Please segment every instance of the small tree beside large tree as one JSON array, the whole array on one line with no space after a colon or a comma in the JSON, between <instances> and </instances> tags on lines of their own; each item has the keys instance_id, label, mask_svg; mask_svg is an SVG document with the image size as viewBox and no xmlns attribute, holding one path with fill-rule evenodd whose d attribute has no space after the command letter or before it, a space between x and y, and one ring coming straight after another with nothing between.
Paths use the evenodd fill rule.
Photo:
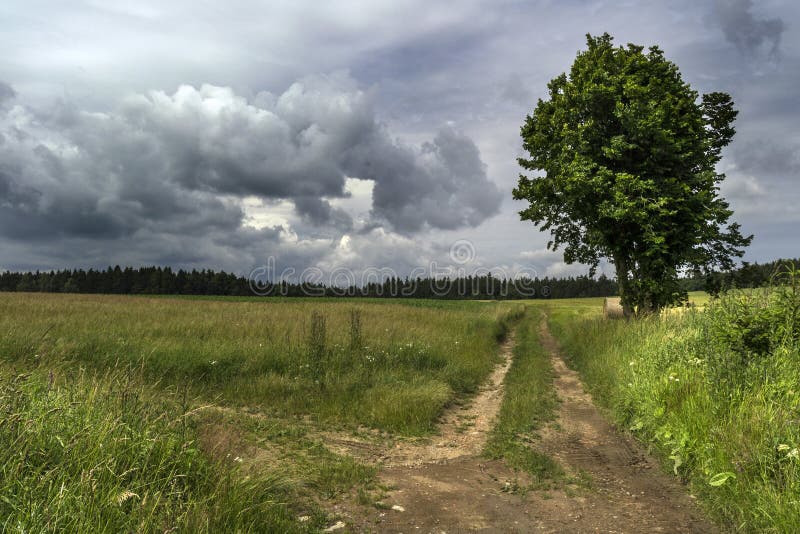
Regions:
<instances>
[{"instance_id":1,"label":"small tree beside large tree","mask_svg":"<svg viewBox=\"0 0 800 534\"><path fill-rule=\"evenodd\" d=\"M724 176L716 171L723 147L729 144L735 132L732 125L736 115L730 95L718 92L699 96L683 79L676 65L665 58L660 48L653 46L645 52L643 46L614 47L611 35L587 36L588 49L578 53L569 73L558 76L549 83L549 99L541 100L521 128L523 147L531 157L517 160L525 170L544 172L538 177L521 176L513 198L530 202L519 215L553 234L547 247L555 250L563 246L565 261L589 264L593 274L603 257L614 263L625 315L652 313L688 298L679 283L679 274L688 271L708 273L716 268L730 269L753 237L743 237L738 224L728 222L733 212L718 192Z\"/></svg>"}]
</instances>

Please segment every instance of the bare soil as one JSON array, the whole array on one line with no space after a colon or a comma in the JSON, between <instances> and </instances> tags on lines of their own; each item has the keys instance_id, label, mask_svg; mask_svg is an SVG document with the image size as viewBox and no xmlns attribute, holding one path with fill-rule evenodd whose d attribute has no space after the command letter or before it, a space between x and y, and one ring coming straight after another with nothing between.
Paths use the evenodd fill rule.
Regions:
<instances>
[{"instance_id":1,"label":"bare soil","mask_svg":"<svg viewBox=\"0 0 800 534\"><path fill-rule=\"evenodd\" d=\"M556 459L567 472L589 481L587 485L560 484L553 489L524 491L529 481L524 474L512 470L500 461L488 461L479 455L502 402L502 381L511 363L512 337L503 347L503 361L470 404L451 408L443 417L439 435L427 443L402 442L381 451L379 444L331 436L328 444L336 450L379 462L382 466L378 481L387 491L376 506L357 504L352 496L333 505L332 510L340 515L345 525L340 531L360 532L451 533L476 531L489 532L649 533L656 532L714 533L719 530L705 518L684 486L675 478L663 472L658 464L633 440L610 425L595 406L576 373L566 366L556 341L542 322L541 341L550 354L555 374L555 386L560 402L557 420L542 431L541 436L532 446Z\"/></svg>"}]
</instances>

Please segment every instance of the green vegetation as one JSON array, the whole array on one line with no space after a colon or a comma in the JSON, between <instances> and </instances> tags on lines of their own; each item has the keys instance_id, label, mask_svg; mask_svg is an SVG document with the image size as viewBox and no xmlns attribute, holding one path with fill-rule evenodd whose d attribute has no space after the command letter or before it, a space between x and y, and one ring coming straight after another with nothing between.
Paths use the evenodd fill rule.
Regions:
<instances>
[{"instance_id":1,"label":"green vegetation","mask_svg":"<svg viewBox=\"0 0 800 534\"><path fill-rule=\"evenodd\" d=\"M736 531L752 532L794 532L800 521L800 428L796 422L800 404L800 280L795 272L783 285L765 289L731 292L709 302L702 311L691 310L635 321L605 321L599 318L599 308L593 305L554 303L550 313L551 324L570 358L593 393L595 400L607 407L620 424L656 447L671 470L692 484L694 490L712 513Z\"/></svg>"},{"instance_id":2,"label":"green vegetation","mask_svg":"<svg viewBox=\"0 0 800 534\"><path fill-rule=\"evenodd\" d=\"M0 294L0 440L0 529L4 531L181 531L312 532L331 523L325 501L345 493L368 503L377 491L376 468L325 447L327 432L344 433L390 442L396 437L429 435L444 407L475 391L497 361L497 343L516 325L514 359L507 375L499 419L483 453L531 476L538 489L564 479L560 466L531 447L537 431L554 417L556 402L549 359L539 340L539 325L545 311L571 362L580 372L596 398L620 424L654 446L668 468L693 485L693 491L724 524L745 532L789 532L800 520L800 429L796 423L800 405L800 280L795 272L783 285L767 289L730 292L717 299L692 293L695 306L633 321L601 320L602 298L526 303L296 299L188 299L32 294Z\"/></svg>"},{"instance_id":3,"label":"green vegetation","mask_svg":"<svg viewBox=\"0 0 800 534\"><path fill-rule=\"evenodd\" d=\"M728 223L733 212L718 191L724 176L715 170L723 148L729 144L735 132L732 125L737 114L730 96L716 91L700 97L682 78L678 67L655 45L647 50L634 44L616 48L610 35L587 36L587 49L578 54L568 73L561 74L548 84L548 99L540 99L521 129L523 147L531 157L517 160L526 171L543 171L545 176L521 177L513 197L529 202L519 215L553 234L549 248L564 247L564 260L597 266L602 257L614 262L624 314L650 313L685 299L687 293L678 276L683 269L706 273L718 266L727 271L753 237L742 237L737 223Z\"/></svg>"},{"instance_id":4,"label":"green vegetation","mask_svg":"<svg viewBox=\"0 0 800 534\"><path fill-rule=\"evenodd\" d=\"M171 531L202 532L299 531L319 526L321 517L318 513L300 530L285 502L292 492L290 480L281 476L239 477L239 468L233 457L219 462L199 450L194 419L190 417L182 395L155 390L142 384L135 372L113 369L98 375L56 367L24 374L0 371L0 528L4 532L160 532Z\"/></svg>"},{"instance_id":5,"label":"green vegetation","mask_svg":"<svg viewBox=\"0 0 800 534\"><path fill-rule=\"evenodd\" d=\"M410 302L400 303L297 300L229 302L224 300L183 300L179 299L11 293L0 299L0 354L5 361L33 365L38 362L71 361L99 370L115 364L139 366L148 380L190 388L193 395L223 404L256 407L278 416L305 415L329 424L362 425L417 435L429 432L442 408L459 395L473 393L496 362L496 341L523 307L515 304Z\"/></svg>"},{"instance_id":6,"label":"green vegetation","mask_svg":"<svg viewBox=\"0 0 800 534\"><path fill-rule=\"evenodd\" d=\"M531 447L535 433L543 424L554 419L557 400L553 386L553 372L549 357L539 341L539 327L542 317L541 310L529 308L525 318L518 327L516 332L513 362L505 378L505 392L498 419L483 453L491 459L503 459L512 467L526 472L533 477L535 485L540 485L562 474L560 466L550 458Z\"/></svg>"},{"instance_id":7,"label":"green vegetation","mask_svg":"<svg viewBox=\"0 0 800 534\"><path fill-rule=\"evenodd\" d=\"M457 300L474 299L501 299L562 298L615 295L617 290L616 282L604 276L596 278L585 276L562 278L498 278L490 273L453 277L401 278L393 275L380 282L363 280L361 285L352 284L346 288L318 283L285 281L273 283L260 279L257 270L249 278L211 270L174 271L169 267L142 267L136 268L115 266L105 270L79 269L39 272L0 272L0 291L101 294L170 295L206 295L246 297L304 297L327 298L341 297Z\"/></svg>"},{"instance_id":8,"label":"green vegetation","mask_svg":"<svg viewBox=\"0 0 800 534\"><path fill-rule=\"evenodd\" d=\"M215 300L0 293L0 429L0 530L12 532L65 531L120 532L315 531L329 523L324 501L344 492L374 492L375 468L331 451L323 445L325 431L366 426L397 435L429 434L444 406L476 390L497 361L497 344L522 314L523 306L510 304L405 301L401 304L360 300Z\"/></svg>"}]
</instances>

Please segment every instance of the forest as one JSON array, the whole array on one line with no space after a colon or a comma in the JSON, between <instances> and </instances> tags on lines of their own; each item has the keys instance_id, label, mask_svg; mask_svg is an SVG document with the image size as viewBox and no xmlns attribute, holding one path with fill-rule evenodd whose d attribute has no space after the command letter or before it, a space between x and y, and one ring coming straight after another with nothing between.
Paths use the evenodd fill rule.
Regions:
<instances>
[{"instance_id":1,"label":"forest","mask_svg":"<svg viewBox=\"0 0 800 534\"><path fill-rule=\"evenodd\" d=\"M617 281L604 275L596 277L583 276L559 278L554 277L509 279L490 275L447 278L410 278L388 277L381 283L373 282L360 286L341 287L283 281L274 283L264 283L223 271L207 270L173 270L169 267L143 267L137 268L116 266L101 270L89 269L25 272L0 272L0 291L103 294L258 296L309 297L427 298L456 300L461 299L487 299L500 300L599 297L618 295ZM715 295L724 289L761 287L768 284L774 275L792 265L800 265L800 258L794 259L780 259L762 264L745 262L737 269L705 275L698 274L682 278L681 283L686 291L707 291Z\"/></svg>"}]
</instances>

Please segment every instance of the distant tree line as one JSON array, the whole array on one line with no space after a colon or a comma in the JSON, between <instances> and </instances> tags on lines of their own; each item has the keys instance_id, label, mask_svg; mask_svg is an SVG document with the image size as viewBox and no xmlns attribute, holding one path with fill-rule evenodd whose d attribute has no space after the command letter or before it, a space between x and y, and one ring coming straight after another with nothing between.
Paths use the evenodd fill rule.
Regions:
<instances>
[{"instance_id":1,"label":"distant tree line","mask_svg":"<svg viewBox=\"0 0 800 534\"><path fill-rule=\"evenodd\" d=\"M391 277L359 286L353 285L346 288L307 283L275 282L260 282L222 271L204 270L173 270L169 267L122 268L118 266L100 270L90 269L26 272L0 272L0 291L77 293L190 295L218 295L241 296L253 295L298 297L302 296L325 297L347 296L356 297L391 298L486 299L561 298L617 295L617 286L615 281L603 275L596 278L585 276L558 278L511 279L494 277L490 274L449 278L407 278Z\"/></svg>"},{"instance_id":2,"label":"distant tree line","mask_svg":"<svg viewBox=\"0 0 800 534\"><path fill-rule=\"evenodd\" d=\"M687 291L704 290L712 294L717 294L722 291L734 288L750 288L763 287L771 284L776 277L790 269L800 269L800 258L795 259L781 259L761 264L754 262L742 262L741 267L727 272L714 272L707 275L693 275L681 280Z\"/></svg>"},{"instance_id":3,"label":"distant tree line","mask_svg":"<svg viewBox=\"0 0 800 534\"><path fill-rule=\"evenodd\" d=\"M388 277L380 282L370 282L360 286L352 285L346 288L307 283L277 282L261 282L223 271L205 270L173 270L169 267L122 268L118 266L101 270L89 269L25 272L0 272L0 291L15 291L69 293L191 295L320 297L424 298L445 299L511 299L601 297L618 295L617 281L604 275L597 277L582 276L561 278L525 278L519 279L497 278L490 274L449 278L410 278ZM777 274L793 266L800 269L800 258L792 260L783 259L761 264L745 262L736 270L684 277L680 282L687 291L705 290L715 294L725 289L767 286Z\"/></svg>"}]
</instances>

